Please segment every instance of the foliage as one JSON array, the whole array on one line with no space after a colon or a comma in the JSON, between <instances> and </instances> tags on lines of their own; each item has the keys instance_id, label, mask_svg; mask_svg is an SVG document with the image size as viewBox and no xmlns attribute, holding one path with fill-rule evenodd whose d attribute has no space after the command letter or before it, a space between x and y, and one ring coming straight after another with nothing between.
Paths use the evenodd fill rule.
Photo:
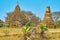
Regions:
<instances>
[{"instance_id":1,"label":"foliage","mask_svg":"<svg viewBox=\"0 0 60 40\"><path fill-rule=\"evenodd\" d=\"M47 28L47 25L45 24L43 24L39 26L38 29L40 30L44 30L44 28Z\"/></svg>"},{"instance_id":2,"label":"foliage","mask_svg":"<svg viewBox=\"0 0 60 40\"><path fill-rule=\"evenodd\" d=\"M0 27L2 27L4 22L1 20L0 21Z\"/></svg>"},{"instance_id":3,"label":"foliage","mask_svg":"<svg viewBox=\"0 0 60 40\"><path fill-rule=\"evenodd\" d=\"M59 27L60 27L60 12L53 12L52 15L53 18L56 26Z\"/></svg>"},{"instance_id":4,"label":"foliage","mask_svg":"<svg viewBox=\"0 0 60 40\"><path fill-rule=\"evenodd\" d=\"M31 22L36 25L39 21L41 19L37 17L31 12L29 11L20 11L20 13L15 13L11 12L7 13L6 19L5 22L9 24L12 24L16 22L17 21L18 21L17 24L22 26L26 25L26 23L30 21Z\"/></svg>"},{"instance_id":5,"label":"foliage","mask_svg":"<svg viewBox=\"0 0 60 40\"><path fill-rule=\"evenodd\" d=\"M54 12L53 11L52 16L54 20L54 21L59 20L60 20L60 12Z\"/></svg>"},{"instance_id":6,"label":"foliage","mask_svg":"<svg viewBox=\"0 0 60 40\"><path fill-rule=\"evenodd\" d=\"M28 26L33 27L34 25L35 24L31 22L27 22L25 26Z\"/></svg>"},{"instance_id":7,"label":"foliage","mask_svg":"<svg viewBox=\"0 0 60 40\"><path fill-rule=\"evenodd\" d=\"M3 24L0 24L0 27L3 27Z\"/></svg>"},{"instance_id":8,"label":"foliage","mask_svg":"<svg viewBox=\"0 0 60 40\"><path fill-rule=\"evenodd\" d=\"M39 29L40 31L41 29L40 34L40 38L43 38L41 39L46 38L45 33L46 30L47 32L47 25L45 24L43 24L38 27Z\"/></svg>"},{"instance_id":9,"label":"foliage","mask_svg":"<svg viewBox=\"0 0 60 40\"><path fill-rule=\"evenodd\" d=\"M10 25L8 24L3 24L4 27L10 27Z\"/></svg>"},{"instance_id":10,"label":"foliage","mask_svg":"<svg viewBox=\"0 0 60 40\"><path fill-rule=\"evenodd\" d=\"M24 39L27 40L28 35L29 37L29 32L31 28L32 27L26 26L24 26L23 29L24 35Z\"/></svg>"},{"instance_id":11,"label":"foliage","mask_svg":"<svg viewBox=\"0 0 60 40\"><path fill-rule=\"evenodd\" d=\"M59 20L57 21L56 22L56 26L60 28L60 20Z\"/></svg>"},{"instance_id":12,"label":"foliage","mask_svg":"<svg viewBox=\"0 0 60 40\"><path fill-rule=\"evenodd\" d=\"M25 26L23 28L23 32L26 34L30 31L31 27Z\"/></svg>"}]
</instances>

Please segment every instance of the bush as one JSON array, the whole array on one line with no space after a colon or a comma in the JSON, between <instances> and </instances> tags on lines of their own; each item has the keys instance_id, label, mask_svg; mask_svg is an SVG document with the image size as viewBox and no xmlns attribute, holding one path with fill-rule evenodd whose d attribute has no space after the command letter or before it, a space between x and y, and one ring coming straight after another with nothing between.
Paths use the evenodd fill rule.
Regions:
<instances>
[{"instance_id":1,"label":"bush","mask_svg":"<svg viewBox=\"0 0 60 40\"><path fill-rule=\"evenodd\" d=\"M4 24L4 27L10 27L10 25L8 24Z\"/></svg>"},{"instance_id":2,"label":"bush","mask_svg":"<svg viewBox=\"0 0 60 40\"><path fill-rule=\"evenodd\" d=\"M0 27L3 27L3 24L0 24Z\"/></svg>"}]
</instances>

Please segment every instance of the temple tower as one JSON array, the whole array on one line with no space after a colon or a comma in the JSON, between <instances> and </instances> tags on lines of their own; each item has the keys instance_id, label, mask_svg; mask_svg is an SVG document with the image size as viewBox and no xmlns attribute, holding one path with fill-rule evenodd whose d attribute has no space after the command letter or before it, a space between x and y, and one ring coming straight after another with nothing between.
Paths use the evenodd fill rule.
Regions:
<instances>
[{"instance_id":1,"label":"temple tower","mask_svg":"<svg viewBox=\"0 0 60 40\"><path fill-rule=\"evenodd\" d=\"M6 18L5 23L11 25L9 26L14 27L17 26L15 27L19 26L23 26L23 22L27 22L28 21L24 12L22 12L19 6L19 3L17 1L15 9L14 8L13 12L8 12Z\"/></svg>"},{"instance_id":2,"label":"temple tower","mask_svg":"<svg viewBox=\"0 0 60 40\"><path fill-rule=\"evenodd\" d=\"M49 27L50 28L55 28L56 27L52 18L52 16L50 10L50 6L47 6L46 11L44 17L44 18L39 24L39 25L43 24L47 24Z\"/></svg>"},{"instance_id":3,"label":"temple tower","mask_svg":"<svg viewBox=\"0 0 60 40\"><path fill-rule=\"evenodd\" d=\"M20 12L21 8L20 10L19 3L17 1L16 6L14 10L15 14L17 12Z\"/></svg>"},{"instance_id":4,"label":"temple tower","mask_svg":"<svg viewBox=\"0 0 60 40\"><path fill-rule=\"evenodd\" d=\"M6 22L5 20L6 24L12 25L15 26L20 26L22 24L18 21L20 21L20 12L21 10L18 3L17 1L16 6L13 12L7 13L10 15L7 15L6 20Z\"/></svg>"}]
</instances>

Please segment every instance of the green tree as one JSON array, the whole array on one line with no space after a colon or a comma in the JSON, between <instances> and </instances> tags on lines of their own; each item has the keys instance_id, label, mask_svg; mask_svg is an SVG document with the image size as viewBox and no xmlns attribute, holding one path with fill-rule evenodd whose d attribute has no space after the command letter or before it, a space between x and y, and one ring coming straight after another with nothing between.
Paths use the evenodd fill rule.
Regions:
<instances>
[{"instance_id":1,"label":"green tree","mask_svg":"<svg viewBox=\"0 0 60 40\"><path fill-rule=\"evenodd\" d=\"M32 27L26 26L24 26L23 29L24 35L24 39L27 40L27 38L29 35L28 34L31 28Z\"/></svg>"},{"instance_id":2,"label":"green tree","mask_svg":"<svg viewBox=\"0 0 60 40\"><path fill-rule=\"evenodd\" d=\"M59 20L55 22L57 27L60 28L60 20Z\"/></svg>"},{"instance_id":3,"label":"green tree","mask_svg":"<svg viewBox=\"0 0 60 40\"><path fill-rule=\"evenodd\" d=\"M41 30L40 35L43 39L44 37L44 33L47 29L47 25L45 24L43 24L39 26L38 29Z\"/></svg>"},{"instance_id":4,"label":"green tree","mask_svg":"<svg viewBox=\"0 0 60 40\"><path fill-rule=\"evenodd\" d=\"M3 27L3 23L4 23L0 18L0 27Z\"/></svg>"},{"instance_id":5,"label":"green tree","mask_svg":"<svg viewBox=\"0 0 60 40\"><path fill-rule=\"evenodd\" d=\"M34 23L31 22L27 22L25 26L27 26L34 27Z\"/></svg>"}]
</instances>

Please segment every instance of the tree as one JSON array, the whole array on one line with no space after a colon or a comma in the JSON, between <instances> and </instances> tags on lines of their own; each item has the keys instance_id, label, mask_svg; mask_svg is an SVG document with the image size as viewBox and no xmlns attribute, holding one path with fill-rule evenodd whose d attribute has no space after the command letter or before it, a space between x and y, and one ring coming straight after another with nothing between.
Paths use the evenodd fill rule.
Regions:
<instances>
[{"instance_id":1,"label":"tree","mask_svg":"<svg viewBox=\"0 0 60 40\"><path fill-rule=\"evenodd\" d=\"M26 14L27 17L29 21L35 24L35 26L40 22L40 18L33 14L32 12L28 11Z\"/></svg>"},{"instance_id":2,"label":"tree","mask_svg":"<svg viewBox=\"0 0 60 40\"><path fill-rule=\"evenodd\" d=\"M55 12L51 13L54 20L55 21L60 20L60 12Z\"/></svg>"},{"instance_id":3,"label":"tree","mask_svg":"<svg viewBox=\"0 0 60 40\"><path fill-rule=\"evenodd\" d=\"M47 25L45 24L43 24L39 26L38 29L41 30L40 36L43 38L45 37L44 34L45 31L47 31Z\"/></svg>"},{"instance_id":4,"label":"tree","mask_svg":"<svg viewBox=\"0 0 60 40\"><path fill-rule=\"evenodd\" d=\"M24 35L24 39L27 40L27 37L30 35L28 35L31 28L32 27L24 26L23 29Z\"/></svg>"},{"instance_id":5,"label":"tree","mask_svg":"<svg viewBox=\"0 0 60 40\"><path fill-rule=\"evenodd\" d=\"M3 23L4 23L0 18L0 27L3 27Z\"/></svg>"},{"instance_id":6,"label":"tree","mask_svg":"<svg viewBox=\"0 0 60 40\"><path fill-rule=\"evenodd\" d=\"M52 15L54 21L56 26L59 27L60 27L60 12L53 12Z\"/></svg>"},{"instance_id":7,"label":"tree","mask_svg":"<svg viewBox=\"0 0 60 40\"><path fill-rule=\"evenodd\" d=\"M57 27L60 28L60 20L56 21L55 22Z\"/></svg>"},{"instance_id":8,"label":"tree","mask_svg":"<svg viewBox=\"0 0 60 40\"><path fill-rule=\"evenodd\" d=\"M19 26L21 23L21 27L22 26L26 25L26 23L31 22L36 25L39 21L40 23L39 19L40 20L39 18L35 16L32 12L28 11L20 11L19 13L11 12L7 13L6 20L5 22L8 24L12 25L16 23L17 21Z\"/></svg>"}]
</instances>

